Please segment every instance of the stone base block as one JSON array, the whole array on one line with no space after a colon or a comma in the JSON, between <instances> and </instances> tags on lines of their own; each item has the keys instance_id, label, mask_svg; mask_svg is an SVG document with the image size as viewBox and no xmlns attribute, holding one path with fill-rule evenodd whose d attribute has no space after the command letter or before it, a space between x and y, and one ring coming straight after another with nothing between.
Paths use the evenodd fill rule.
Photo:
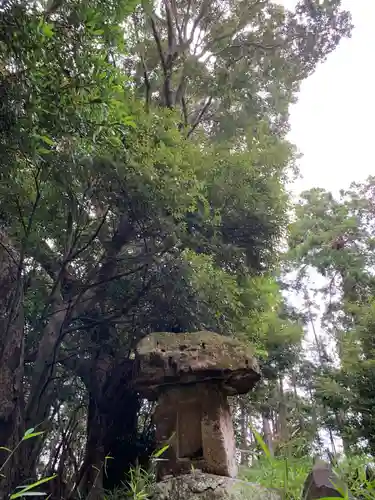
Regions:
<instances>
[{"instance_id":1,"label":"stone base block","mask_svg":"<svg viewBox=\"0 0 375 500\"><path fill-rule=\"evenodd\" d=\"M236 479L204 473L196 471L191 473L175 477L166 478L155 485L152 494L152 500L281 500L282 496L278 491L265 488L261 486Z\"/></svg>"}]
</instances>

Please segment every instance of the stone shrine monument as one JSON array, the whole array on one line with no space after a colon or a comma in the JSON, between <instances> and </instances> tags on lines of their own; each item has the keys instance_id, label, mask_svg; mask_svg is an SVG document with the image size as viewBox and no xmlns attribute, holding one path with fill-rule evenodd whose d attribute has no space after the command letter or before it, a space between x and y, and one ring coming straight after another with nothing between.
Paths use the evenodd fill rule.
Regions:
<instances>
[{"instance_id":1,"label":"stone shrine monument","mask_svg":"<svg viewBox=\"0 0 375 500\"><path fill-rule=\"evenodd\" d=\"M142 340L137 346L134 379L134 386L142 396L157 403L153 417L159 449L168 443L168 448L162 456L163 460L158 465L157 477L159 481L153 498L159 499L166 498L176 499L183 495L184 500L203 499L232 499L241 498L280 499L277 493L235 479L237 469L234 431L230 409L227 398L232 395L248 393L260 378L260 371L251 349L235 339L206 331L193 333L154 333ZM217 484L214 496L212 484ZM200 492L191 491L197 489L200 484ZM205 494L206 489L210 495Z\"/></svg>"}]
</instances>

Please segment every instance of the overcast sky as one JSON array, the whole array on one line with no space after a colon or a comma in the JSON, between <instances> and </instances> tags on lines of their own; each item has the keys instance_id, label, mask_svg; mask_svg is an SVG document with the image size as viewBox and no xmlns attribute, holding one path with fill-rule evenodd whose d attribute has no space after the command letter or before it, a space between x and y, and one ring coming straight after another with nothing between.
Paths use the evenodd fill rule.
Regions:
<instances>
[{"instance_id":1,"label":"overcast sky","mask_svg":"<svg viewBox=\"0 0 375 500\"><path fill-rule=\"evenodd\" d=\"M351 11L355 28L351 39L343 40L335 51L302 85L298 103L292 109L290 138L304 155L299 164L303 179L297 182L294 187L295 192L317 186L332 190L336 190L347 187L350 182L362 180L371 174L375 174L374 163L375 128L373 122L375 114L374 80L375 74L374 62L375 42L375 0L344 0L345 7ZM284 4L294 4L293 0L284 0Z\"/></svg>"}]
</instances>

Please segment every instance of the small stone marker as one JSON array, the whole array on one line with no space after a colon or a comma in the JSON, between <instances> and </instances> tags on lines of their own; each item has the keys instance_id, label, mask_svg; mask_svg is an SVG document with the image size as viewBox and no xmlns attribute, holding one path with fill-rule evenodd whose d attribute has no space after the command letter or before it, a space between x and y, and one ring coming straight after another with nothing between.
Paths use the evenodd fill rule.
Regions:
<instances>
[{"instance_id":1,"label":"small stone marker","mask_svg":"<svg viewBox=\"0 0 375 500\"><path fill-rule=\"evenodd\" d=\"M245 393L252 389L260 377L258 365L250 348L235 339L204 331L202 332L177 334L171 333L154 333L144 339L138 344L136 352L136 370L134 376L134 387L145 397L150 400L156 400L157 404L153 419L156 429L156 439L160 447L168 443L169 447L162 456L163 460L158 464L158 480L167 476L187 473L197 469L207 473L230 477L236 477L237 465L235 457L235 439L230 408L226 396Z\"/></svg>"},{"instance_id":2,"label":"small stone marker","mask_svg":"<svg viewBox=\"0 0 375 500\"><path fill-rule=\"evenodd\" d=\"M303 500L315 500L329 497L346 498L340 493L339 489L344 492L347 491L347 487L333 470L330 464L321 460L317 460L307 478L303 490ZM353 498L349 493L349 498Z\"/></svg>"}]
</instances>

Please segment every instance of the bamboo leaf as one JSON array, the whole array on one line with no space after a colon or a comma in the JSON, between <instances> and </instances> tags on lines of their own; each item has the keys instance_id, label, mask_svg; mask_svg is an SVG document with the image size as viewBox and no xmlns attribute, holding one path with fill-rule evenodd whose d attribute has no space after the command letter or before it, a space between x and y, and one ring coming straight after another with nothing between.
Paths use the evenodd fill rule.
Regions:
<instances>
[{"instance_id":1,"label":"bamboo leaf","mask_svg":"<svg viewBox=\"0 0 375 500\"><path fill-rule=\"evenodd\" d=\"M28 434L23 437L22 441L25 441L34 437L44 434L43 430L38 432L33 432Z\"/></svg>"},{"instance_id":2,"label":"bamboo leaf","mask_svg":"<svg viewBox=\"0 0 375 500\"><path fill-rule=\"evenodd\" d=\"M153 454L153 458L158 458L169 448L169 444L166 445L160 449L154 452Z\"/></svg>"},{"instance_id":3,"label":"bamboo leaf","mask_svg":"<svg viewBox=\"0 0 375 500\"><path fill-rule=\"evenodd\" d=\"M56 473L55 475L45 478L39 480L30 485L26 486L20 491L11 495L9 500L15 500L13 499L21 498L27 492L28 492L34 488L52 480L56 478L57 477Z\"/></svg>"}]
</instances>

